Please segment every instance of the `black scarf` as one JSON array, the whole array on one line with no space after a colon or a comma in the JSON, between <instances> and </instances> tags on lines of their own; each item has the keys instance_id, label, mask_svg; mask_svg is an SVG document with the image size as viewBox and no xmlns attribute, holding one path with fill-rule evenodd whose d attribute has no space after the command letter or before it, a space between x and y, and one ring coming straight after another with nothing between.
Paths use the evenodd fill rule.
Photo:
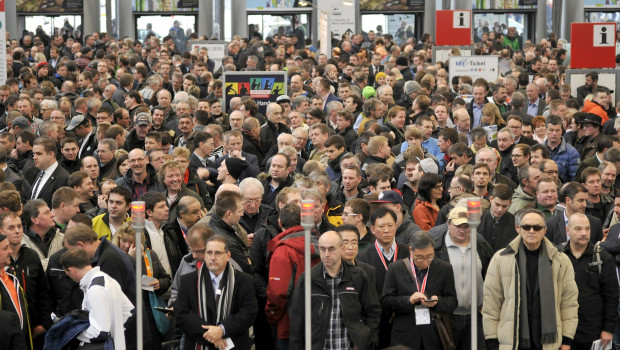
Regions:
<instances>
[{"instance_id":1,"label":"black scarf","mask_svg":"<svg viewBox=\"0 0 620 350\"><path fill-rule=\"evenodd\" d=\"M541 335L540 344L551 344L556 342L557 336L554 287L551 261L545 247L545 242L543 241L540 248L538 258L538 286L540 298L541 318ZM520 293L519 297L520 303L519 316L519 347L529 349L532 343L529 324L533 321L529 319L528 315L527 290L527 261L524 243L522 241L517 254L519 273ZM530 286L530 288L536 288L536 286Z\"/></svg>"}]
</instances>

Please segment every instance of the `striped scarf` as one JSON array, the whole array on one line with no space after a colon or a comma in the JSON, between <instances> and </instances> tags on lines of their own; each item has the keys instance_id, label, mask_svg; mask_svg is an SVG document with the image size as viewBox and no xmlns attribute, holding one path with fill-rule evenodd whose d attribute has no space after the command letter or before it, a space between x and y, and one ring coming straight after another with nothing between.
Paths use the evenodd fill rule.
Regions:
<instances>
[{"instance_id":1,"label":"striped scarf","mask_svg":"<svg viewBox=\"0 0 620 350\"><path fill-rule=\"evenodd\" d=\"M230 313L232 298L233 298L235 279L235 269L228 263L219 284L219 289L220 293L213 291L216 303L216 320L208 320L207 290L212 288L211 276L207 267L203 262L198 274L198 311L201 318L210 325L217 325L222 320L228 317ZM209 348L197 343L195 350L206 350Z\"/></svg>"}]
</instances>

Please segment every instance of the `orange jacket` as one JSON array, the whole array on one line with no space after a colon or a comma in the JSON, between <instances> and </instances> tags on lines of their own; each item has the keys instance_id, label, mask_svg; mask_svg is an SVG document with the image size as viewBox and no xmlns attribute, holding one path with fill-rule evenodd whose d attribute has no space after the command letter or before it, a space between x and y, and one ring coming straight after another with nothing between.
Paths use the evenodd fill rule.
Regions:
<instances>
[{"instance_id":1,"label":"orange jacket","mask_svg":"<svg viewBox=\"0 0 620 350\"><path fill-rule=\"evenodd\" d=\"M430 202L416 199L413 210L412 214L414 221L422 230L427 231L434 227L439 212Z\"/></svg>"},{"instance_id":2,"label":"orange jacket","mask_svg":"<svg viewBox=\"0 0 620 350\"><path fill-rule=\"evenodd\" d=\"M591 101L585 100L584 101L584 105L582 109L582 112L595 114L601 117L602 119L602 124L609 120L609 118L607 112L597 103Z\"/></svg>"}]
</instances>

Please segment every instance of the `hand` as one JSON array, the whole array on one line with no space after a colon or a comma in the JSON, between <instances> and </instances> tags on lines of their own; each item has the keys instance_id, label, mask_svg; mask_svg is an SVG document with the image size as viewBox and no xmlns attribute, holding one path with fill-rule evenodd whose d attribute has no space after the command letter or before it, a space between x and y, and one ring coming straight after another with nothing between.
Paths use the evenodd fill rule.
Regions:
<instances>
[{"instance_id":1,"label":"hand","mask_svg":"<svg viewBox=\"0 0 620 350\"><path fill-rule=\"evenodd\" d=\"M173 311L169 312L167 312L166 315L167 318L172 320L173 318L174 320L174 311L173 313L174 308L172 307L169 308Z\"/></svg>"},{"instance_id":2,"label":"hand","mask_svg":"<svg viewBox=\"0 0 620 350\"><path fill-rule=\"evenodd\" d=\"M224 339L220 339L219 341L214 342L214 344L218 349L222 349L222 350L226 348L227 347L227 343Z\"/></svg>"},{"instance_id":3,"label":"hand","mask_svg":"<svg viewBox=\"0 0 620 350\"><path fill-rule=\"evenodd\" d=\"M10 157L14 159L17 159L19 155L17 149L12 149L10 153Z\"/></svg>"},{"instance_id":4,"label":"hand","mask_svg":"<svg viewBox=\"0 0 620 350\"><path fill-rule=\"evenodd\" d=\"M158 279L156 279L156 280L148 284L148 286L153 286L155 291L160 289L160 283Z\"/></svg>"},{"instance_id":5,"label":"hand","mask_svg":"<svg viewBox=\"0 0 620 350\"><path fill-rule=\"evenodd\" d=\"M107 209L107 195L103 194L99 194L98 197L98 204L99 208L102 208Z\"/></svg>"},{"instance_id":6,"label":"hand","mask_svg":"<svg viewBox=\"0 0 620 350\"><path fill-rule=\"evenodd\" d=\"M202 328L207 330L208 331L203 334L203 338L208 341L215 344L216 341L222 340L223 332L223 331L222 327L218 326L208 325L203 325Z\"/></svg>"},{"instance_id":7,"label":"hand","mask_svg":"<svg viewBox=\"0 0 620 350\"><path fill-rule=\"evenodd\" d=\"M231 158L235 158L242 159L241 152L237 150L234 150L230 152L230 156Z\"/></svg>"},{"instance_id":8,"label":"hand","mask_svg":"<svg viewBox=\"0 0 620 350\"><path fill-rule=\"evenodd\" d=\"M608 235L610 228L606 228L608 229L603 229L602 233L603 231L604 238L600 241L606 241L606 239Z\"/></svg>"},{"instance_id":9,"label":"hand","mask_svg":"<svg viewBox=\"0 0 620 350\"><path fill-rule=\"evenodd\" d=\"M392 131L388 132L391 134L393 138L396 138L396 136L394 132Z\"/></svg>"},{"instance_id":10,"label":"hand","mask_svg":"<svg viewBox=\"0 0 620 350\"><path fill-rule=\"evenodd\" d=\"M46 330L43 326L39 325L34 328L33 328L32 332L33 337L37 337L40 335L44 334L46 331Z\"/></svg>"},{"instance_id":11,"label":"hand","mask_svg":"<svg viewBox=\"0 0 620 350\"><path fill-rule=\"evenodd\" d=\"M429 308L435 307L437 305L438 301L438 297L435 295L433 295L430 299L434 300L430 302L426 302L425 300L421 300L421 304L426 307Z\"/></svg>"},{"instance_id":12,"label":"hand","mask_svg":"<svg viewBox=\"0 0 620 350\"><path fill-rule=\"evenodd\" d=\"M423 293L417 292L416 292L410 296L410 303L413 304L414 304L423 300L427 298L426 297Z\"/></svg>"},{"instance_id":13,"label":"hand","mask_svg":"<svg viewBox=\"0 0 620 350\"><path fill-rule=\"evenodd\" d=\"M132 243L132 244L129 249L128 251L128 255L129 255L135 258L136 254L136 248L135 243Z\"/></svg>"},{"instance_id":14,"label":"hand","mask_svg":"<svg viewBox=\"0 0 620 350\"><path fill-rule=\"evenodd\" d=\"M248 248L252 246L253 240L253 239L255 235L254 233L249 233L248 235L247 233L248 243Z\"/></svg>"},{"instance_id":15,"label":"hand","mask_svg":"<svg viewBox=\"0 0 620 350\"><path fill-rule=\"evenodd\" d=\"M451 160L446 166L446 171L450 171L451 172L455 171L455 164L453 160Z\"/></svg>"},{"instance_id":16,"label":"hand","mask_svg":"<svg viewBox=\"0 0 620 350\"><path fill-rule=\"evenodd\" d=\"M202 168L202 167L197 169L197 175L202 179L209 178L210 174L208 169L206 168Z\"/></svg>"},{"instance_id":17,"label":"hand","mask_svg":"<svg viewBox=\"0 0 620 350\"><path fill-rule=\"evenodd\" d=\"M613 334L605 331L602 331L600 336L602 345L604 349L613 339Z\"/></svg>"},{"instance_id":18,"label":"hand","mask_svg":"<svg viewBox=\"0 0 620 350\"><path fill-rule=\"evenodd\" d=\"M569 350L571 349L570 345L561 345L560 348L560 350Z\"/></svg>"}]
</instances>

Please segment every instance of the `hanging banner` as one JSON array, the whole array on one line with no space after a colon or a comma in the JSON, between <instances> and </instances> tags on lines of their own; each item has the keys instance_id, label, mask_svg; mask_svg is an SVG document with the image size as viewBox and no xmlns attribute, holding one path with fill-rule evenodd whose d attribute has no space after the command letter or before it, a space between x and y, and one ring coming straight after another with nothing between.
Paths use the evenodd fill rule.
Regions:
<instances>
[{"instance_id":1,"label":"hanging banner","mask_svg":"<svg viewBox=\"0 0 620 350\"><path fill-rule=\"evenodd\" d=\"M571 60L570 64L572 69L585 68L615 68L616 40L616 23L571 23Z\"/></svg>"},{"instance_id":2,"label":"hanging banner","mask_svg":"<svg viewBox=\"0 0 620 350\"><path fill-rule=\"evenodd\" d=\"M49 13L63 13L70 14L68 13L83 14L83 0L16 0L16 11L18 14Z\"/></svg>"},{"instance_id":3,"label":"hanging banner","mask_svg":"<svg viewBox=\"0 0 620 350\"><path fill-rule=\"evenodd\" d=\"M471 25L472 21L472 10L438 10L436 13L436 46L461 45L472 45L472 29Z\"/></svg>"},{"instance_id":4,"label":"hanging banner","mask_svg":"<svg viewBox=\"0 0 620 350\"><path fill-rule=\"evenodd\" d=\"M221 65L222 60L226 54L227 42L223 41L203 40L192 40L188 42L192 54L196 54L198 57L202 57L200 54L200 48L206 48L208 58L214 61L215 65L213 70L217 72Z\"/></svg>"},{"instance_id":5,"label":"hanging banner","mask_svg":"<svg viewBox=\"0 0 620 350\"><path fill-rule=\"evenodd\" d=\"M269 103L276 102L277 97L287 94L287 76L286 72L268 72L250 71L248 72L224 72L221 78L224 85L224 110L228 110L232 98L237 97L250 96L257 103L259 112L264 115L266 114L266 108Z\"/></svg>"}]
</instances>

